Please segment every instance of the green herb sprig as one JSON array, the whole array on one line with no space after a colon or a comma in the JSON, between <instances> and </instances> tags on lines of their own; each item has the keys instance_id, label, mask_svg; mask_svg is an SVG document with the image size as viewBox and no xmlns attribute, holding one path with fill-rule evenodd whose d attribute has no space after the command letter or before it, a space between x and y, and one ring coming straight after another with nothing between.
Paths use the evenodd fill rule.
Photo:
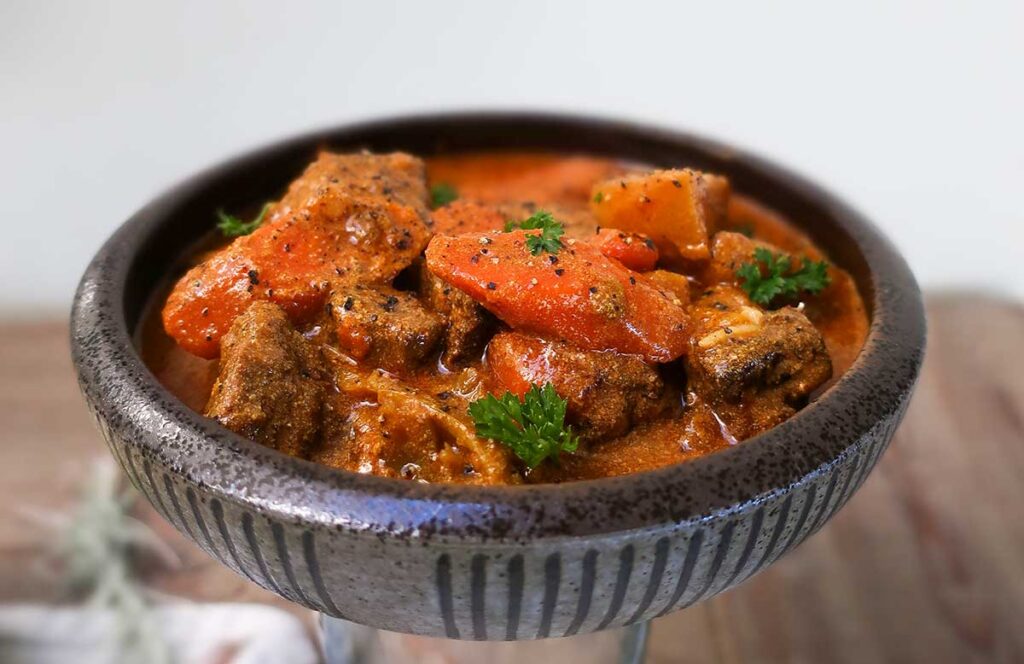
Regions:
<instances>
[{"instance_id":1,"label":"green herb sprig","mask_svg":"<svg viewBox=\"0 0 1024 664\"><path fill-rule=\"evenodd\" d=\"M555 254L564 246L560 238L564 235L564 226L556 220L550 212L539 210L524 221L518 222L510 220L505 223L505 233L516 229L529 230L540 230L540 234L529 234L526 241L526 245L532 255L538 255L544 252Z\"/></svg>"},{"instance_id":2,"label":"green herb sprig","mask_svg":"<svg viewBox=\"0 0 1024 664\"><path fill-rule=\"evenodd\" d=\"M793 296L803 292L814 294L819 292L829 285L828 265L825 261L813 262L805 257L799 270L793 271L790 258L782 254L775 254L761 246L755 249L754 262L743 263L736 271L736 275L742 280L741 285L753 301L766 307L778 296Z\"/></svg>"},{"instance_id":3,"label":"green herb sprig","mask_svg":"<svg viewBox=\"0 0 1024 664\"><path fill-rule=\"evenodd\" d=\"M512 392L506 392L500 398L490 394L469 404L469 413L475 423L477 434L482 437L489 438L505 445L532 470L549 457L557 460L560 452L573 453L578 447L578 438L565 423L567 401L559 397L551 383L546 383L542 388L534 384L521 401Z\"/></svg>"},{"instance_id":4,"label":"green herb sprig","mask_svg":"<svg viewBox=\"0 0 1024 664\"><path fill-rule=\"evenodd\" d=\"M237 237L250 234L258 228L262 223L267 212L274 203L269 202L264 204L256 218L251 221L246 222L235 216L226 213L221 209L217 211L218 222L217 227L225 237Z\"/></svg>"},{"instance_id":5,"label":"green herb sprig","mask_svg":"<svg viewBox=\"0 0 1024 664\"><path fill-rule=\"evenodd\" d=\"M459 195L457 189L453 186L447 183L437 183L430 188L431 205L432 209L436 209L448 204L458 199Z\"/></svg>"}]
</instances>

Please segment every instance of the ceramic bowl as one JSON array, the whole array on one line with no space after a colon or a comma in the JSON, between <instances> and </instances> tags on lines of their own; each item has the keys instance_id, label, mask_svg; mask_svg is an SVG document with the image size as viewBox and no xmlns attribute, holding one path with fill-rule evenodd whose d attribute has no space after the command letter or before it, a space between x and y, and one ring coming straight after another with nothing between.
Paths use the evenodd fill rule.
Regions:
<instances>
[{"instance_id":1,"label":"ceramic bowl","mask_svg":"<svg viewBox=\"0 0 1024 664\"><path fill-rule=\"evenodd\" d=\"M71 319L73 357L84 396L113 454L137 488L164 517L216 559L260 586L328 615L388 630L460 639L515 640L579 634L648 620L708 599L765 569L821 527L858 489L887 446L905 410L921 366L926 324L919 290L903 258L872 224L824 189L768 161L700 137L630 124L567 116L498 113L433 115L372 122L314 133L264 147L200 173L152 201L122 225L95 256L78 288ZM324 146L338 150L406 150L420 155L502 149L582 152L666 166L686 165L728 175L736 188L786 215L854 276L871 314L869 337L854 366L813 403L785 423L738 445L691 462L627 476L565 484L490 488L420 484L340 471L291 458L243 438L189 409L160 385L141 360L133 338L147 299L176 268L191 245L210 229L212 211L260 202L282 190Z\"/></svg>"}]
</instances>

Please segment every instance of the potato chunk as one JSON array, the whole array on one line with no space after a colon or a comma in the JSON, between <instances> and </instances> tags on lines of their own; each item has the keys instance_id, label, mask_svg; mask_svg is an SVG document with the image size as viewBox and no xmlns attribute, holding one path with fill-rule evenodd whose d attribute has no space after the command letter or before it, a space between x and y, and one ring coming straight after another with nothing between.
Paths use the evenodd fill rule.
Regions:
<instances>
[{"instance_id":1,"label":"potato chunk","mask_svg":"<svg viewBox=\"0 0 1024 664\"><path fill-rule=\"evenodd\" d=\"M709 237L715 232L723 215L728 195L728 181L723 177L704 174L691 169L659 170L602 182L594 187L591 209L601 226L645 234L654 240L666 264L677 265L682 261L705 260L710 257Z\"/></svg>"}]
</instances>

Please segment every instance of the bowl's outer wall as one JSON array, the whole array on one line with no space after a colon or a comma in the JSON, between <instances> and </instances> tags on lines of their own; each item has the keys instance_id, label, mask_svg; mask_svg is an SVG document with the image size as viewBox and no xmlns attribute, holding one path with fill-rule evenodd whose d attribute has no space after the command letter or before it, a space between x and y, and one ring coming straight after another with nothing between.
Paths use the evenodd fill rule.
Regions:
<instances>
[{"instance_id":1,"label":"bowl's outer wall","mask_svg":"<svg viewBox=\"0 0 1024 664\"><path fill-rule=\"evenodd\" d=\"M813 476L729 513L698 522L668 523L647 530L539 544L535 542L440 546L387 537L370 536L283 520L204 493L170 469L156 467L137 447L97 417L99 427L131 481L168 521L215 558L260 586L325 614L393 631L466 639L526 639L575 635L651 619L716 595L764 569L821 527L856 491L887 446L900 417L882 423L874 433L851 446L849 453Z\"/></svg>"},{"instance_id":2,"label":"bowl's outer wall","mask_svg":"<svg viewBox=\"0 0 1024 664\"><path fill-rule=\"evenodd\" d=\"M72 314L72 352L85 398L112 452L133 483L164 517L214 557L259 585L326 614L389 630L466 639L522 639L577 634L646 620L712 596L765 568L820 527L859 487L887 445L906 408L924 351L924 317L919 292L903 260L869 224L822 190L767 163L700 139L615 123L550 116L447 116L374 123L298 138L234 160L186 182L140 211L107 242L83 277ZM319 146L405 150L422 153L508 147L590 152L667 165L683 163L729 174L738 188L787 214L854 275L874 315L869 339L856 365L817 404L755 440L682 466L601 481L525 488L473 488L402 483L334 471L264 449L195 414L162 388L141 362L130 340L147 298L209 224L212 209L256 202L276 193L305 165Z\"/></svg>"}]
</instances>

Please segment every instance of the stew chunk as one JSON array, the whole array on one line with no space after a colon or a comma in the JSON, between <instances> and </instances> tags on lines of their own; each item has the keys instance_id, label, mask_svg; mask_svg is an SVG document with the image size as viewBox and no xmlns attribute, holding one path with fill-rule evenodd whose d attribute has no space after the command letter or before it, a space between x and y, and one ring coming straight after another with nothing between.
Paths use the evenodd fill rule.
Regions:
<instances>
[{"instance_id":1,"label":"stew chunk","mask_svg":"<svg viewBox=\"0 0 1024 664\"><path fill-rule=\"evenodd\" d=\"M681 356L687 349L688 316L677 300L652 284L642 275L603 255L598 248L587 243L569 240L555 253L545 252L533 253L527 241L529 234L539 232L520 230L506 233L470 234L434 237L426 250L427 266L435 275L465 292L514 329L544 337L565 340L584 350L614 350L627 354L638 355L651 362L666 362Z\"/></svg>"},{"instance_id":2,"label":"stew chunk","mask_svg":"<svg viewBox=\"0 0 1024 664\"><path fill-rule=\"evenodd\" d=\"M252 301L267 300L278 304L295 324L304 321L324 307L333 281L351 272L372 283L387 283L418 256L429 238L424 162L403 153L386 155L322 153L290 187L285 196L268 213L266 221L250 235L239 238L198 265L179 280L162 310L165 330L187 351L205 358L217 357L220 338Z\"/></svg>"},{"instance_id":3,"label":"stew chunk","mask_svg":"<svg viewBox=\"0 0 1024 664\"><path fill-rule=\"evenodd\" d=\"M486 310L464 292L445 282L429 271L424 264L421 270L419 286L420 297L427 306L445 320L446 324L443 336L444 348L441 358L442 363L449 368L472 360L479 356L484 347L496 321Z\"/></svg>"},{"instance_id":4,"label":"stew chunk","mask_svg":"<svg viewBox=\"0 0 1024 664\"><path fill-rule=\"evenodd\" d=\"M728 181L724 178L688 169L660 170L605 181L595 186L590 208L602 226L644 234L652 238L664 258L671 263L677 263L681 260L706 260L710 255L709 237L714 233L721 220L729 193Z\"/></svg>"},{"instance_id":5,"label":"stew chunk","mask_svg":"<svg viewBox=\"0 0 1024 664\"><path fill-rule=\"evenodd\" d=\"M665 385L656 370L636 357L610 352L582 351L564 343L552 342L514 332L497 334L488 345L487 362L502 388L522 398L533 384L541 385L551 382L558 395L567 400L567 417L582 438L588 442L621 436L635 424L656 416L665 410L667 405Z\"/></svg>"},{"instance_id":6,"label":"stew chunk","mask_svg":"<svg viewBox=\"0 0 1024 664\"><path fill-rule=\"evenodd\" d=\"M402 371L415 368L427 358L440 341L445 325L438 315L425 309L414 294L396 290L392 287L349 282L337 286L327 307L335 326L339 348L356 360L394 371Z\"/></svg>"},{"instance_id":7,"label":"stew chunk","mask_svg":"<svg viewBox=\"0 0 1024 664\"><path fill-rule=\"evenodd\" d=\"M318 354L302 335L295 331L282 310L272 303L256 302L237 318L223 339L219 374L207 406L207 416L215 418L228 428L250 439L291 455L300 456L307 452L318 436L324 392Z\"/></svg>"},{"instance_id":8,"label":"stew chunk","mask_svg":"<svg viewBox=\"0 0 1024 664\"><path fill-rule=\"evenodd\" d=\"M742 290L722 284L710 290L693 304L694 330L687 365L691 389L714 408L735 437L743 439L776 425L794 414L806 401L811 392L831 377L832 365L822 337L803 313L792 306L766 312L751 303Z\"/></svg>"}]
</instances>

